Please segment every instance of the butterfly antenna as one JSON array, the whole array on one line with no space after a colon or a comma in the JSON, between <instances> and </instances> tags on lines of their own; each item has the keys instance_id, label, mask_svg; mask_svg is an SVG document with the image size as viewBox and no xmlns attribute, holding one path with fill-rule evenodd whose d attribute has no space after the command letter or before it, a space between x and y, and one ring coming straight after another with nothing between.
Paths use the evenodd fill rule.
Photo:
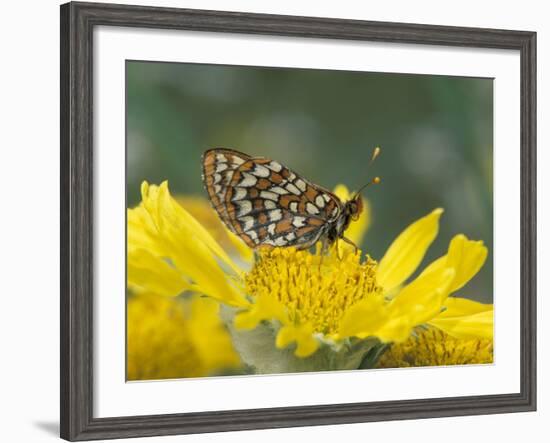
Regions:
<instances>
[{"instance_id":1,"label":"butterfly antenna","mask_svg":"<svg viewBox=\"0 0 550 443\"><path fill-rule=\"evenodd\" d=\"M375 184L379 184L381 181L380 177L377 176L362 186L356 191L355 191L353 195L352 200L357 198L358 194L359 196L363 190L369 186ZM381 153L381 148L377 146L373 150L373 152L370 160L367 166L367 168L371 166L371 165Z\"/></svg>"}]
</instances>

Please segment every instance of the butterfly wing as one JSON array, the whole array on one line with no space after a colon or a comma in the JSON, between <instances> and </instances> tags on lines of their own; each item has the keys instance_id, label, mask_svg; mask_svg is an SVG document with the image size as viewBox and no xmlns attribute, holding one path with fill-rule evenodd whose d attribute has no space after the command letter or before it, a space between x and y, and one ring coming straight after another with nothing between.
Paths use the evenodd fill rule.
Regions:
<instances>
[{"instance_id":1,"label":"butterfly wing","mask_svg":"<svg viewBox=\"0 0 550 443\"><path fill-rule=\"evenodd\" d=\"M232 226L225 203L225 197L230 186L233 175L240 165L248 161L251 157L243 153L229 149L209 149L203 155L202 163L203 169L202 178L212 204L221 219L230 230L235 232Z\"/></svg>"},{"instance_id":2,"label":"butterfly wing","mask_svg":"<svg viewBox=\"0 0 550 443\"><path fill-rule=\"evenodd\" d=\"M253 158L237 151L225 149L214 149L206 152L203 159L203 179L214 208L229 229L240 237L252 248L260 246L294 246L300 248L310 247L325 234L329 223L338 217L343 207L337 196L305 179L277 162L263 157Z\"/></svg>"}]
</instances>

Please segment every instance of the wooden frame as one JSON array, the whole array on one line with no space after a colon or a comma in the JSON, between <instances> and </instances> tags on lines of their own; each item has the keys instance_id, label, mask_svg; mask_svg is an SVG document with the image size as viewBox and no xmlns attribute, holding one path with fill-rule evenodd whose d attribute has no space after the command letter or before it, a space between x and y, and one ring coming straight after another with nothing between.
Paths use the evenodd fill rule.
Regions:
<instances>
[{"instance_id":1,"label":"wooden frame","mask_svg":"<svg viewBox=\"0 0 550 443\"><path fill-rule=\"evenodd\" d=\"M536 33L528 32L317 18L86 3L69 3L61 6L61 402L61 437L70 441L98 439L242 430L466 415L534 411L536 405ZM144 416L93 418L93 320L93 210L92 80L93 28L99 25L172 29L391 42L519 50L521 58L521 361L521 393L511 394L279 408Z\"/></svg>"}]
</instances>

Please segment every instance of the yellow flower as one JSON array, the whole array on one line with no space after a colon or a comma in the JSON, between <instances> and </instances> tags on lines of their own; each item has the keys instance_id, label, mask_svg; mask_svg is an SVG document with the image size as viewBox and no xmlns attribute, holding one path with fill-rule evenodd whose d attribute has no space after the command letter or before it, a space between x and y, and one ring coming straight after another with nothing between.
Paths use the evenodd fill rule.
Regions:
<instances>
[{"instance_id":1,"label":"yellow flower","mask_svg":"<svg viewBox=\"0 0 550 443\"><path fill-rule=\"evenodd\" d=\"M129 297L127 308L127 379L132 380L144 380L191 377L198 377L220 373L225 370L240 367L240 360L232 345L230 337L218 315L219 305L212 299L196 296L190 301L144 293Z\"/></svg>"},{"instance_id":2,"label":"yellow flower","mask_svg":"<svg viewBox=\"0 0 550 443\"><path fill-rule=\"evenodd\" d=\"M240 268L197 221L170 196L166 181L158 187L142 184L142 205L128 211L128 285L139 291L153 291L169 296L189 291L205 294L222 303L235 317L231 330L237 350L245 362L260 372L277 372L285 369L302 370L348 368L352 364L360 365L363 357L381 343L404 342L418 325L428 324L455 337L492 337L492 305L485 305L449 296L467 283L483 265L488 251L482 242L469 240L463 235L453 237L446 254L427 266L417 278L409 281L438 232L442 209L437 209L408 226L394 241L379 262L338 241L327 256L290 248L260 249L249 272ZM346 236L358 244L371 218L368 211L346 231ZM346 198L347 188L340 186L336 191L341 198ZM251 255L245 255L242 263Z\"/></svg>"},{"instance_id":3,"label":"yellow flower","mask_svg":"<svg viewBox=\"0 0 550 443\"><path fill-rule=\"evenodd\" d=\"M392 345L381 357L376 367L383 368L434 366L493 363L493 339L474 338L462 339L456 338L436 328L431 327L420 329L403 343Z\"/></svg>"}]
</instances>

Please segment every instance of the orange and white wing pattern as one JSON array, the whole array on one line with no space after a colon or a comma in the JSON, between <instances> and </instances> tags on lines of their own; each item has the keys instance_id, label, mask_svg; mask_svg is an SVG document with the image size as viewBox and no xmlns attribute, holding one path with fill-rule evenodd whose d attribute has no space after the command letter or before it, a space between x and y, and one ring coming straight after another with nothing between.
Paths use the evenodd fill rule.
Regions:
<instances>
[{"instance_id":1,"label":"orange and white wing pattern","mask_svg":"<svg viewBox=\"0 0 550 443\"><path fill-rule=\"evenodd\" d=\"M326 190L313 184L276 161L260 157L252 157L234 150L220 148L206 151L203 157L203 180L214 208L227 227L246 242L249 247L270 246L286 247L293 246L303 249L308 248L326 236L330 224L342 214L342 204L337 196Z\"/></svg>"}]
</instances>

